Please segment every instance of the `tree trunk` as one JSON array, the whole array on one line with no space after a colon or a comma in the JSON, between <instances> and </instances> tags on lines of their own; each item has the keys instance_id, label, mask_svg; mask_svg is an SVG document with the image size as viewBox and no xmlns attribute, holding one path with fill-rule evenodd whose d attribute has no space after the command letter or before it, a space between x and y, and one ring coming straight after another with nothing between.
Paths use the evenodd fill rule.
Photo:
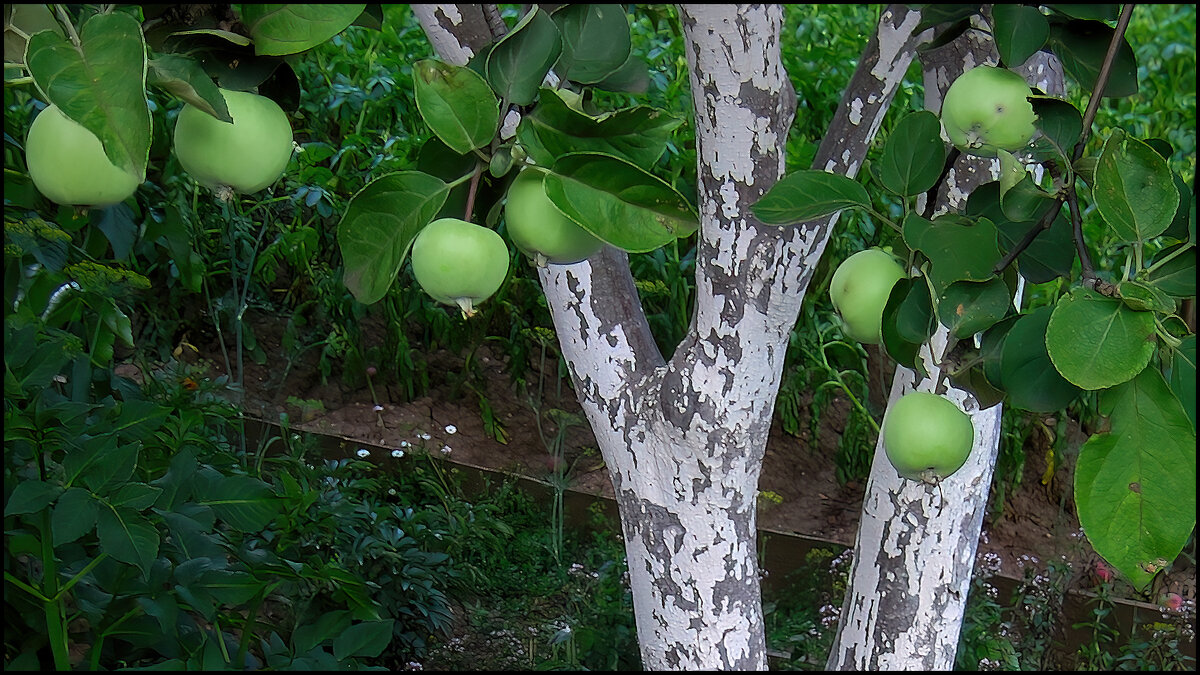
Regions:
<instances>
[{"instance_id":1,"label":"tree trunk","mask_svg":"<svg viewBox=\"0 0 1200 675\"><path fill-rule=\"evenodd\" d=\"M538 272L576 391L610 472L621 515L642 661L647 669L764 669L766 658L756 547L756 508L758 480L789 338L811 275L837 218L779 228L758 223L748 208L783 175L785 144L796 100L779 54L782 17L781 6L696 5L680 7L695 115L701 226L697 244L697 302L690 331L668 360L658 351L639 301L625 253L609 246L580 264L543 266ZM918 14L897 5L885 11L878 39L872 39L813 166L854 176L912 59ZM456 46L434 41L437 52L458 53ZM418 13L426 30L435 11ZM447 21L432 28L454 30Z\"/></svg>"},{"instance_id":2,"label":"tree trunk","mask_svg":"<svg viewBox=\"0 0 1200 675\"><path fill-rule=\"evenodd\" d=\"M978 541L1001 437L1001 404L983 410L969 393L948 385L945 395L970 414L975 430L974 446L965 465L937 487L899 477L883 451L882 439L878 440L865 496L847 592L827 670L854 669L948 670L953 669ZM949 83L974 65L998 63L994 42L983 32L969 31L948 44L923 54L926 108L937 113ZM935 214L960 209L974 187L999 178L999 160L983 160L963 154L939 191ZM1019 69L1031 84L1054 96L1062 93L1062 70L1055 58L1039 52ZM939 374L928 348L921 353L931 377L914 385L916 374L912 369L897 367L888 405L912 390L932 391ZM931 343L939 357L946 346L948 331L940 326Z\"/></svg>"}]
</instances>

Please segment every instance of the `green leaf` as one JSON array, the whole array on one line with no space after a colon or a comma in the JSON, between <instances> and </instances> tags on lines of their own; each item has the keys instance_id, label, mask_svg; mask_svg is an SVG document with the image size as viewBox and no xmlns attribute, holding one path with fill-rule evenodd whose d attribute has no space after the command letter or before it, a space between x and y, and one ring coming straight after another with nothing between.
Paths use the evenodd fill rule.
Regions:
<instances>
[{"instance_id":1,"label":"green leaf","mask_svg":"<svg viewBox=\"0 0 1200 675\"><path fill-rule=\"evenodd\" d=\"M1196 295L1197 270L1196 265L1196 250L1193 244L1181 244L1178 246L1163 250L1156 258L1163 258L1172 254L1181 246L1189 246L1190 250L1180 253L1149 274L1146 279L1161 291L1171 296L1179 298L1188 298Z\"/></svg>"},{"instance_id":2,"label":"green leaf","mask_svg":"<svg viewBox=\"0 0 1200 675\"><path fill-rule=\"evenodd\" d=\"M1030 100L1037 118L1035 124L1044 138L1051 142L1054 147L1061 152L1064 158L1069 158L1082 133L1082 116L1078 109L1066 100L1045 96L1031 96ZM1069 163L1064 160L1063 164Z\"/></svg>"},{"instance_id":3,"label":"green leaf","mask_svg":"<svg viewBox=\"0 0 1200 675\"><path fill-rule=\"evenodd\" d=\"M1147 368L1130 382L1100 393L1100 410L1110 418L1111 432L1092 436L1081 448L1075 471L1075 499L1081 525L1094 549L1132 582L1139 591L1144 590L1157 570L1176 559L1193 530L1196 512L1196 434L1183 409L1157 369Z\"/></svg>"},{"instance_id":4,"label":"green leaf","mask_svg":"<svg viewBox=\"0 0 1200 675\"><path fill-rule=\"evenodd\" d=\"M937 313L940 322L949 329L954 336L960 338L967 338L990 327L1005 317L1012 308L1011 294L1003 280L994 277L986 281L957 281L947 286L938 301Z\"/></svg>"},{"instance_id":5,"label":"green leaf","mask_svg":"<svg viewBox=\"0 0 1200 675\"><path fill-rule=\"evenodd\" d=\"M15 487L10 498L4 508L5 515L17 515L35 513L45 508L55 501L63 491L61 486L43 482L38 480L24 480Z\"/></svg>"},{"instance_id":6,"label":"green leaf","mask_svg":"<svg viewBox=\"0 0 1200 675\"><path fill-rule=\"evenodd\" d=\"M1161 234L1172 222L1179 206L1180 196L1165 159L1142 141L1130 137L1117 128L1106 141L1098 163L1092 193L1099 211L1120 243L1141 242Z\"/></svg>"},{"instance_id":7,"label":"green leaf","mask_svg":"<svg viewBox=\"0 0 1200 675\"><path fill-rule=\"evenodd\" d=\"M1006 393L1008 402L1012 407L1033 412L1049 413L1063 409L1080 394L1080 389L1066 380L1054 367L1047 352L1046 333L1053 307L1047 305L1020 316L1008 327L1003 336L997 368L999 375L997 385L1001 384Z\"/></svg>"},{"instance_id":8,"label":"green leaf","mask_svg":"<svg viewBox=\"0 0 1200 675\"><path fill-rule=\"evenodd\" d=\"M592 153L575 153L560 157L545 178L544 184L547 196L564 215L597 237L628 252L651 251L677 238L690 235L698 229L698 217L686 199L664 181L620 158Z\"/></svg>"},{"instance_id":9,"label":"green leaf","mask_svg":"<svg viewBox=\"0 0 1200 675\"><path fill-rule=\"evenodd\" d=\"M888 354L900 364L926 374L920 351L922 344L936 331L936 319L929 290L923 279L919 277L899 279L891 290L881 318L881 333L883 345Z\"/></svg>"},{"instance_id":10,"label":"green leaf","mask_svg":"<svg viewBox=\"0 0 1200 675\"><path fill-rule=\"evenodd\" d=\"M448 186L440 179L419 171L402 171L383 176L369 183L351 199L337 229L338 242L345 266L344 283L360 303L371 304L382 298L402 267L413 239L425 225L429 223L441 208L449 192Z\"/></svg>"},{"instance_id":11,"label":"green leaf","mask_svg":"<svg viewBox=\"0 0 1200 675\"><path fill-rule=\"evenodd\" d=\"M1094 20L1072 20L1064 22L1052 22L1048 45L1063 63L1064 69L1086 92L1094 91L1114 30L1103 22ZM1103 94L1107 97L1125 97L1134 95L1138 92L1136 56L1127 40L1122 38L1111 73Z\"/></svg>"},{"instance_id":12,"label":"green leaf","mask_svg":"<svg viewBox=\"0 0 1200 675\"><path fill-rule=\"evenodd\" d=\"M1063 216L1065 209L1060 206L1058 214L1052 222L1050 228L1041 232L1017 257L1017 267L1020 274L1030 283L1044 283L1060 277L1068 276L1075 257L1075 250L1069 221ZM1011 221L1002 211L999 200L1000 182L994 181L977 187L968 198L966 212L969 217L983 217L992 221L997 228L999 242L1002 250L1007 254L1039 221Z\"/></svg>"},{"instance_id":13,"label":"green leaf","mask_svg":"<svg viewBox=\"0 0 1200 675\"><path fill-rule=\"evenodd\" d=\"M498 101L485 80L469 68L448 64L432 59L424 59L413 65L413 77L416 103L422 118L434 134L456 153L463 154L488 145L496 133L500 114Z\"/></svg>"},{"instance_id":14,"label":"green leaf","mask_svg":"<svg viewBox=\"0 0 1200 675\"><path fill-rule=\"evenodd\" d=\"M621 157L644 169L650 170L664 153L673 131L684 121L659 109L646 106L622 109L596 117L589 116L570 107L559 90L543 89L537 106L521 120L517 130L517 139L530 158L537 164L549 167L560 156L576 152L591 152Z\"/></svg>"},{"instance_id":15,"label":"green leaf","mask_svg":"<svg viewBox=\"0 0 1200 675\"><path fill-rule=\"evenodd\" d=\"M911 212L902 225L904 241L910 249L919 251L929 258L931 265L928 276L940 296L948 285L957 281L986 281L994 277L992 269L1001 257L997 241L998 235L995 225L986 218L971 219L955 214L943 214L931 222Z\"/></svg>"},{"instance_id":16,"label":"green leaf","mask_svg":"<svg viewBox=\"0 0 1200 675\"><path fill-rule=\"evenodd\" d=\"M551 16L558 29L561 39L562 51L554 67L557 75L564 80L582 84L593 84L600 82L623 66L629 57L631 48L630 27L622 4L566 4L555 10Z\"/></svg>"},{"instance_id":17,"label":"green leaf","mask_svg":"<svg viewBox=\"0 0 1200 675\"><path fill-rule=\"evenodd\" d=\"M1016 4L996 4L992 7L993 17L993 36L1004 67L1013 67L1021 65L1043 47L1050 34L1050 25L1046 18L1036 7Z\"/></svg>"},{"instance_id":18,"label":"green leaf","mask_svg":"<svg viewBox=\"0 0 1200 675\"><path fill-rule=\"evenodd\" d=\"M195 499L201 505L211 507L218 517L243 532L256 532L266 526L279 512L279 504L268 484L249 476L224 476L209 468L203 468L197 472L198 484L195 489Z\"/></svg>"},{"instance_id":19,"label":"green leaf","mask_svg":"<svg viewBox=\"0 0 1200 675\"><path fill-rule=\"evenodd\" d=\"M349 610L335 610L319 614L315 621L297 626L292 635L292 643L297 653L305 653L326 641L342 634L351 626L352 616Z\"/></svg>"},{"instance_id":20,"label":"green leaf","mask_svg":"<svg viewBox=\"0 0 1200 675\"><path fill-rule=\"evenodd\" d=\"M352 24L366 8L365 4L336 4L241 4L242 20L252 37L257 55L280 56L302 52L325 42Z\"/></svg>"},{"instance_id":21,"label":"green leaf","mask_svg":"<svg viewBox=\"0 0 1200 675\"><path fill-rule=\"evenodd\" d=\"M26 52L26 61L36 85L46 99L70 118L85 127L99 138L109 159L113 164L141 181L145 180L151 137L151 120L145 93L146 73L146 49L140 24L130 14L116 13L93 15L81 28L79 46L51 31L42 31L30 37Z\"/></svg>"},{"instance_id":22,"label":"green leaf","mask_svg":"<svg viewBox=\"0 0 1200 675\"><path fill-rule=\"evenodd\" d=\"M224 122L232 123L233 119L228 110L227 105L217 86L197 61L184 55L176 54L162 54L148 60L147 84L164 90L206 113L211 115Z\"/></svg>"},{"instance_id":23,"label":"green leaf","mask_svg":"<svg viewBox=\"0 0 1200 675\"><path fill-rule=\"evenodd\" d=\"M635 53L631 52L629 57L623 65L603 80L593 85L597 89L613 92L622 92L638 94L644 94L649 90L650 76L649 68L645 61Z\"/></svg>"},{"instance_id":24,"label":"green leaf","mask_svg":"<svg viewBox=\"0 0 1200 675\"><path fill-rule=\"evenodd\" d=\"M1131 310L1122 302L1085 289L1077 289L1059 299L1049 322L1046 336L1047 350L1055 367L1067 380L1084 389L1091 390L1108 388L1130 380L1146 367L1156 348L1154 313Z\"/></svg>"},{"instance_id":25,"label":"green leaf","mask_svg":"<svg viewBox=\"0 0 1200 675\"><path fill-rule=\"evenodd\" d=\"M1055 204L1056 200L1036 184L1022 163L1007 151L1000 149L996 151L1000 162L1000 202L1002 211L1007 219L1015 221L1037 221L1039 217Z\"/></svg>"},{"instance_id":26,"label":"green leaf","mask_svg":"<svg viewBox=\"0 0 1200 675\"><path fill-rule=\"evenodd\" d=\"M893 193L906 197L926 192L934 186L941 175L946 159L945 147L940 135L940 123L937 115L928 111L917 111L904 116L897 124L884 145L879 174L883 186Z\"/></svg>"},{"instance_id":27,"label":"green leaf","mask_svg":"<svg viewBox=\"0 0 1200 675\"><path fill-rule=\"evenodd\" d=\"M786 175L767 191L751 208L755 217L765 224L782 225L801 223L829 216L843 209L857 207L870 208L871 200L865 188L854 180L842 175L820 170L799 170Z\"/></svg>"},{"instance_id":28,"label":"green leaf","mask_svg":"<svg viewBox=\"0 0 1200 675\"><path fill-rule=\"evenodd\" d=\"M69 489L60 496L52 512L53 543L55 547L74 542L96 528L99 504L89 491L78 487L74 487Z\"/></svg>"},{"instance_id":29,"label":"green leaf","mask_svg":"<svg viewBox=\"0 0 1200 675\"><path fill-rule=\"evenodd\" d=\"M1177 172L1173 172L1173 176L1176 187L1180 195L1180 205L1170 226L1163 232L1161 236L1170 237L1181 242L1193 241L1195 205L1195 198L1190 187Z\"/></svg>"},{"instance_id":30,"label":"green leaf","mask_svg":"<svg viewBox=\"0 0 1200 675\"><path fill-rule=\"evenodd\" d=\"M107 500L110 506L120 506L139 511L144 510L154 504L161 492L160 488L142 483L127 483L117 490L115 494L109 496Z\"/></svg>"},{"instance_id":31,"label":"green leaf","mask_svg":"<svg viewBox=\"0 0 1200 675\"><path fill-rule=\"evenodd\" d=\"M104 508L99 510L97 520L97 530L100 541L101 550L109 554L118 561L137 566L142 572L145 579L149 577L150 568L157 556L160 542L158 531L145 517L134 511L122 508Z\"/></svg>"},{"instance_id":32,"label":"green leaf","mask_svg":"<svg viewBox=\"0 0 1200 675\"><path fill-rule=\"evenodd\" d=\"M1183 339L1180 345L1174 350L1169 359L1169 366L1165 375L1172 390L1182 405L1190 420L1194 430L1196 426L1197 355L1196 350L1196 336L1192 335Z\"/></svg>"},{"instance_id":33,"label":"green leaf","mask_svg":"<svg viewBox=\"0 0 1200 675\"><path fill-rule=\"evenodd\" d=\"M1129 308L1139 311L1154 311L1166 314L1174 313L1176 308L1175 302L1168 294L1151 284L1137 280L1129 280L1118 283L1118 295Z\"/></svg>"},{"instance_id":34,"label":"green leaf","mask_svg":"<svg viewBox=\"0 0 1200 675\"><path fill-rule=\"evenodd\" d=\"M494 90L504 100L517 105L528 105L533 102L547 73L558 58L562 50L561 38L553 20L540 8L534 6L504 38L497 42L488 54L485 67L486 78Z\"/></svg>"},{"instance_id":35,"label":"green leaf","mask_svg":"<svg viewBox=\"0 0 1200 675\"><path fill-rule=\"evenodd\" d=\"M49 30L60 36L63 36L62 28L55 18L50 6L46 4L20 3L4 5L5 18L3 47L5 61L14 64L24 63L27 38L43 30Z\"/></svg>"},{"instance_id":36,"label":"green leaf","mask_svg":"<svg viewBox=\"0 0 1200 675\"><path fill-rule=\"evenodd\" d=\"M374 658L379 656L392 640L394 619L388 619L377 621L365 621L357 623L351 626L333 640L333 650L335 658L341 661L352 657L369 658Z\"/></svg>"}]
</instances>

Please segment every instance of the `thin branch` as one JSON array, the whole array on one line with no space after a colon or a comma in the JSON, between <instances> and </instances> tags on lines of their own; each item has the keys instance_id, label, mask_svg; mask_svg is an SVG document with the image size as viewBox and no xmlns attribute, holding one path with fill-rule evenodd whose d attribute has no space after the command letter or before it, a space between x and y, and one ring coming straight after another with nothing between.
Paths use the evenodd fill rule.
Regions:
<instances>
[{"instance_id":1,"label":"thin branch","mask_svg":"<svg viewBox=\"0 0 1200 675\"><path fill-rule=\"evenodd\" d=\"M1049 229L1060 211L1062 205L1067 198L1065 194L1060 194L1055 200L1054 204L1033 227L1028 230L1022 238L1006 254L993 268L993 274L999 275L1016 259L1018 255L1025 251L1040 234Z\"/></svg>"},{"instance_id":2,"label":"thin branch","mask_svg":"<svg viewBox=\"0 0 1200 675\"><path fill-rule=\"evenodd\" d=\"M1116 56L1130 21L1134 5L1133 3L1126 3L1123 8L1109 45L1097 79L1093 93L1085 112L1083 120L1083 127L1080 138L1074 149L1072 161L1078 160L1082 156L1105 89L1109 79Z\"/></svg>"}]
</instances>

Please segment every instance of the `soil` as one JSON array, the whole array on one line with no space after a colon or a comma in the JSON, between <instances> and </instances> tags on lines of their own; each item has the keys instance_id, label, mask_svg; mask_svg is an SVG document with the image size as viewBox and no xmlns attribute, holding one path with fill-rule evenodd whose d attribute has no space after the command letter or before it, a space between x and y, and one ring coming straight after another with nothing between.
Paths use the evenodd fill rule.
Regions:
<instances>
[{"instance_id":1,"label":"soil","mask_svg":"<svg viewBox=\"0 0 1200 675\"><path fill-rule=\"evenodd\" d=\"M464 359L444 351L429 355L430 392L408 402L377 373L374 387L348 387L337 371L321 381L314 349L283 370L277 358L261 364L245 359L243 410L268 422L287 412L292 427L394 448L404 442L441 450L454 462L546 480L554 465L541 434L552 440L557 430L553 414L543 414L540 433L536 412L528 397L517 393L505 361L485 344L475 353L485 381L476 383L508 436L503 444L485 430L477 395L433 374L461 373ZM780 499L760 500L759 527L765 530L802 535L853 547L864 491L863 481L840 483L835 475L835 453L851 407L848 400L835 398L821 414L816 439L810 436L807 419L800 419L800 436L785 434L777 418L770 431L759 490L776 494ZM1050 559L1063 556L1073 564L1073 588L1086 589L1096 586L1095 565L1100 559L1080 533L1071 495L1074 454L1088 436L1071 420L1068 458L1044 485L1049 436L1034 432L1025 440L1025 462L1019 486L1004 498L1000 509L993 488L978 555L993 552L1001 558L1001 576L1019 579L1031 559L1043 570ZM570 412L579 422L565 432L565 454L572 490L612 497L612 484L568 380L555 384L557 364L549 358L550 366L544 382L542 410ZM1160 580L1153 597L1172 591L1194 601L1196 594L1196 568L1185 553ZM280 354L284 319L246 315L265 354ZM219 344L198 344L202 362L212 378L224 373ZM892 377L882 359L872 358L877 381L871 386L880 410ZM537 362L530 365L526 381L538 382ZM1142 599L1131 588L1115 589L1129 599ZM801 415L810 414L806 400Z\"/></svg>"}]
</instances>

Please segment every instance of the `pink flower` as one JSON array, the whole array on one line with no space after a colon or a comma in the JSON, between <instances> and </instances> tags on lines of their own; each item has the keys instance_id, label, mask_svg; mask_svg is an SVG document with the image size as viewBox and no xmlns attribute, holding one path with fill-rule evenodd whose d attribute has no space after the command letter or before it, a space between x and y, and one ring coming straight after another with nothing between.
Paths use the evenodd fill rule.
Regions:
<instances>
[{"instance_id":1,"label":"pink flower","mask_svg":"<svg viewBox=\"0 0 1200 675\"><path fill-rule=\"evenodd\" d=\"M1179 611L1182 607L1184 602L1183 597L1176 593L1168 593L1163 596L1161 601L1163 606L1172 611Z\"/></svg>"},{"instance_id":2,"label":"pink flower","mask_svg":"<svg viewBox=\"0 0 1200 675\"><path fill-rule=\"evenodd\" d=\"M1111 567L1109 567L1104 561L1097 561L1095 565L1095 576L1103 583L1111 582L1114 577L1114 573Z\"/></svg>"}]
</instances>

